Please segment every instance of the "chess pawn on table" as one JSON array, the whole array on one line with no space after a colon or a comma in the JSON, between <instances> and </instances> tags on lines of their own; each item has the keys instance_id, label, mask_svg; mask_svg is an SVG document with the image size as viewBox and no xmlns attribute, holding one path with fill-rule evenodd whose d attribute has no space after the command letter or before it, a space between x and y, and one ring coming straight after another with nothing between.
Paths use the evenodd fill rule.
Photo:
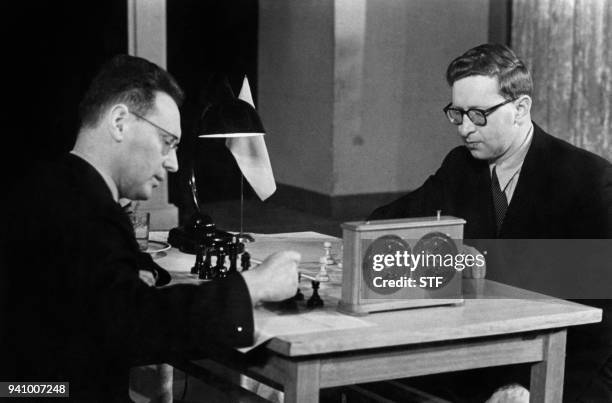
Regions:
<instances>
[{"instance_id":1,"label":"chess pawn on table","mask_svg":"<svg viewBox=\"0 0 612 403\"><path fill-rule=\"evenodd\" d=\"M228 275L228 270L226 266L225 265L225 261L226 253L225 248L221 246L221 247L218 248L217 256L217 260L216 264L215 269L219 278L226 278Z\"/></svg>"},{"instance_id":2,"label":"chess pawn on table","mask_svg":"<svg viewBox=\"0 0 612 403\"><path fill-rule=\"evenodd\" d=\"M302 301L304 300L304 296L299 287L300 279L301 279L301 275L302 274L298 273L298 285L296 293L294 296L283 301L281 303L282 308L285 310L297 311L298 307L297 303L298 301Z\"/></svg>"},{"instance_id":3,"label":"chess pawn on table","mask_svg":"<svg viewBox=\"0 0 612 403\"><path fill-rule=\"evenodd\" d=\"M212 270L211 259L210 253L211 253L210 249L201 245L200 245L196 259L197 273L199 279L210 280L214 278L214 271ZM201 258L202 254L205 257L202 263L198 265L198 262Z\"/></svg>"},{"instance_id":4,"label":"chess pawn on table","mask_svg":"<svg viewBox=\"0 0 612 403\"><path fill-rule=\"evenodd\" d=\"M312 280L312 286L313 292L312 296L308 299L307 303L307 307L313 309L311 308L321 307L325 304L324 303L319 294L318 291L320 285L320 281Z\"/></svg>"},{"instance_id":5,"label":"chess pawn on table","mask_svg":"<svg viewBox=\"0 0 612 403\"><path fill-rule=\"evenodd\" d=\"M250 260L250 254L246 251L244 251L241 256L241 267L242 271L248 271L251 265Z\"/></svg>"},{"instance_id":6,"label":"chess pawn on table","mask_svg":"<svg viewBox=\"0 0 612 403\"><path fill-rule=\"evenodd\" d=\"M325 252L325 255L321 258L325 258L325 263L329 265L335 264L336 263L331 254L331 249L332 245L330 241L325 241L323 244Z\"/></svg>"},{"instance_id":7,"label":"chess pawn on table","mask_svg":"<svg viewBox=\"0 0 612 403\"><path fill-rule=\"evenodd\" d=\"M318 292L320 284L318 273L315 277L305 273L300 273L300 276L310 280L312 285L313 293L311 297L307 301L306 305L309 309L319 307L323 307L324 303Z\"/></svg>"},{"instance_id":8,"label":"chess pawn on table","mask_svg":"<svg viewBox=\"0 0 612 403\"><path fill-rule=\"evenodd\" d=\"M228 257L229 256L230 265L228 270L230 272L228 273L237 272L237 265L238 245L238 241L236 237L233 237L232 242L231 242L228 247L229 251Z\"/></svg>"},{"instance_id":9,"label":"chess pawn on table","mask_svg":"<svg viewBox=\"0 0 612 403\"><path fill-rule=\"evenodd\" d=\"M317 280L321 282L325 282L330 281L330 278L327 271L327 265L328 259L324 256L319 259L320 267L320 269L316 276L316 280Z\"/></svg>"},{"instance_id":10,"label":"chess pawn on table","mask_svg":"<svg viewBox=\"0 0 612 403\"><path fill-rule=\"evenodd\" d=\"M294 297L292 298L296 301L303 301L304 299L304 295L301 291L299 287L299 284L301 279L301 275L302 274L298 273L298 285L296 293Z\"/></svg>"},{"instance_id":11,"label":"chess pawn on table","mask_svg":"<svg viewBox=\"0 0 612 403\"><path fill-rule=\"evenodd\" d=\"M202 244L201 244L197 246L196 253L196 258L194 266L191 268L190 273L193 274L199 275L201 270L203 270L204 264L204 256L206 251L206 247Z\"/></svg>"}]
</instances>

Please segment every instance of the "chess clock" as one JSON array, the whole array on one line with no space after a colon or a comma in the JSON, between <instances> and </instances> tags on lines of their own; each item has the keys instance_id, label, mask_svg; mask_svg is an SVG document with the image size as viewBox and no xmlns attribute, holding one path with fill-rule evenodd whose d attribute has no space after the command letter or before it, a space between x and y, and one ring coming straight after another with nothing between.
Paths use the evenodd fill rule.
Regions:
<instances>
[{"instance_id":1,"label":"chess clock","mask_svg":"<svg viewBox=\"0 0 612 403\"><path fill-rule=\"evenodd\" d=\"M464 219L440 215L432 217L386 220L346 222L342 224L343 234L343 274L341 299L338 306L339 311L355 315L363 315L374 312L438 305L455 304L463 302L461 285L462 281L462 246Z\"/></svg>"}]
</instances>

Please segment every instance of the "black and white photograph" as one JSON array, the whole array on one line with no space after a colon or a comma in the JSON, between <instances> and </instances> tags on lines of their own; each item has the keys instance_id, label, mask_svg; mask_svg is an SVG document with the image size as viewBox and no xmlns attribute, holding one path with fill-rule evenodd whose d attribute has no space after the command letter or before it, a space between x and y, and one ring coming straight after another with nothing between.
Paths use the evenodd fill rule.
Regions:
<instances>
[{"instance_id":1,"label":"black and white photograph","mask_svg":"<svg viewBox=\"0 0 612 403\"><path fill-rule=\"evenodd\" d=\"M0 192L0 401L180 403L271 402L290 403L612 403L612 0L119 0L11 1L2 4L5 169Z\"/></svg>"}]
</instances>

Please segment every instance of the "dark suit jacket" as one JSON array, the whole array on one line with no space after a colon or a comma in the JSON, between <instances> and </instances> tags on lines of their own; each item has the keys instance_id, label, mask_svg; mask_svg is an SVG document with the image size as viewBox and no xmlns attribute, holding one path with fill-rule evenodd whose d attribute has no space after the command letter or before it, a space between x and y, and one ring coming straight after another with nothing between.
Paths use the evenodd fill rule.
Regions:
<instances>
[{"instance_id":1,"label":"dark suit jacket","mask_svg":"<svg viewBox=\"0 0 612 403\"><path fill-rule=\"evenodd\" d=\"M580 298L580 302L604 308L604 317L601 324L578 327L570 332L568 343L568 378L581 377L578 382L584 387L589 378L588 371L595 371L601 365L600 375L591 382L600 390L585 393L584 401L612 401L612 351L612 300L603 299L612 297L612 250L609 238L612 238L612 165L604 159L547 134L535 124L532 142L525 158L514 194L499 232L496 232L491 187L490 171L487 162L473 158L465 147L461 146L454 149L447 155L441 167L421 187L401 198L374 211L368 220L436 215L436 210L441 210L443 214L464 218L467 222L464 229L465 241L481 250L487 250L487 278L565 298ZM601 352L589 365L583 359L589 350ZM582 358L585 376L580 374L580 367L572 365ZM579 390L566 392L567 397L575 396ZM498 237L506 240L495 241Z\"/></svg>"},{"instance_id":2,"label":"dark suit jacket","mask_svg":"<svg viewBox=\"0 0 612 403\"><path fill-rule=\"evenodd\" d=\"M0 342L1 359L0 380L69 381L71 397L78 401L128 401L128 367L154 357L160 360L186 352L204 353L219 343L234 346L245 346L252 343L253 325L251 298L241 275L199 285L179 285L160 288L146 286L138 277L138 270L154 267L153 259L139 251L129 219L112 197L103 179L91 165L74 155L67 155L55 165L46 167L9 199L3 212L0 291L2 304Z\"/></svg>"},{"instance_id":3,"label":"dark suit jacket","mask_svg":"<svg viewBox=\"0 0 612 403\"><path fill-rule=\"evenodd\" d=\"M437 210L441 210L442 214L460 217L466 220L464 235L465 239L491 238L612 238L612 165L604 159L547 134L534 124L532 143L525 158L517 185L499 234L496 233L491 188L490 174L487 161L478 160L472 157L467 148L460 146L452 150L446 157L442 165L435 174L429 177L421 187L401 198L374 211L368 219L381 219L435 215Z\"/></svg>"}]
</instances>

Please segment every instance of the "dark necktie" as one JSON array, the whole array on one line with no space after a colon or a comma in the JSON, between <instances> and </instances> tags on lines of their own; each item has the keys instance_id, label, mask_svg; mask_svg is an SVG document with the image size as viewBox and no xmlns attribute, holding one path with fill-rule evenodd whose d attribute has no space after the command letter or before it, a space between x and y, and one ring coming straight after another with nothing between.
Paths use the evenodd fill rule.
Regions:
<instances>
[{"instance_id":1,"label":"dark necktie","mask_svg":"<svg viewBox=\"0 0 612 403\"><path fill-rule=\"evenodd\" d=\"M501 189L499 181L496 172L496 167L494 167L492 171L491 183L492 189L493 202L495 211L496 225L497 232L499 233L500 229L508 207L508 203L505 192Z\"/></svg>"}]
</instances>

